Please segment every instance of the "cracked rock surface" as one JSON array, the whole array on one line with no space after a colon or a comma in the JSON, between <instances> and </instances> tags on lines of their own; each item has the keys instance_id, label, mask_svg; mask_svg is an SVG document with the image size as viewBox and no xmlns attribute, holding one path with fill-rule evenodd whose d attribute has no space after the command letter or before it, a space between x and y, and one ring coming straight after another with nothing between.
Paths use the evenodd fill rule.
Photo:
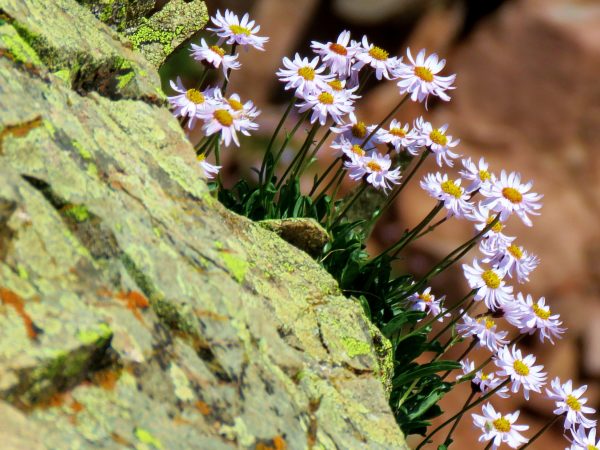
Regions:
<instances>
[{"instance_id":1,"label":"cracked rock surface","mask_svg":"<svg viewBox=\"0 0 600 450\"><path fill-rule=\"evenodd\" d=\"M164 106L155 67L129 45L127 39L99 21L88 9L73 0L0 0L0 417L2 449L278 449L405 449L404 439L391 414L382 382L390 382L390 359L381 348L387 344L368 322L357 303L342 296L334 280L308 255L279 238L277 234L227 211L210 196L191 148L177 122Z\"/></svg>"}]
</instances>

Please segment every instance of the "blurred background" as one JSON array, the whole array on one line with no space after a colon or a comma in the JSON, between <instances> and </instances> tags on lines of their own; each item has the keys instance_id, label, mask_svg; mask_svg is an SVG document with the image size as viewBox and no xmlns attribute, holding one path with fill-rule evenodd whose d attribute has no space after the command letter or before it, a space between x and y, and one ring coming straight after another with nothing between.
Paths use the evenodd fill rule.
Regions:
<instances>
[{"instance_id":1,"label":"blurred background","mask_svg":"<svg viewBox=\"0 0 600 450\"><path fill-rule=\"evenodd\" d=\"M370 41L396 55L404 55L407 45L416 53L421 47L439 54L449 62L443 74L457 73L456 90L451 92L452 102L430 102L428 112L419 104L406 104L397 117L407 123L421 114L435 125L450 124L449 134L462 140L457 150L465 156L486 157L493 171L516 170L535 182L534 191L545 194L542 216L534 218L534 228L528 228L513 220L506 233L518 237L517 242L542 259L529 284L515 287L535 296L545 296L554 311L560 313L569 332L555 347L530 338L520 343L526 352L534 352L552 377L572 379L576 385L587 384L589 404L599 410L600 406L600 0L206 0L211 16L219 9L229 8L239 14L246 12L261 26L260 36L270 36L265 52L241 51L242 71L233 73L229 92L236 92L245 100L251 99L261 110L259 140L243 141L240 149L233 147L224 153L225 184L243 176L252 178L250 167L260 165L260 144L268 140L289 99L274 75L284 56L310 56L310 41L334 41L342 30L348 29L357 41L365 33ZM421 191L416 180L408 186L374 232L369 243L369 251L374 254L392 243L404 229L417 223L430 209L434 202ZM414 274L425 273L439 259L471 236L470 225L452 220L411 247L404 264ZM378 123L400 99L394 82L369 84L357 106L357 117L367 123ZM537 395L525 404L521 393L505 401L493 401L505 413L521 408L520 422L531 426L526 436L531 436L551 418L553 403ZM185 81L193 81L201 69L191 65L187 47L172 58L162 70L165 92L170 92L167 82L180 74ZM456 300L468 289L459 266L437 278L433 291ZM470 416L460 424L453 447L460 450L474 445L479 433L473 428ZM560 424L530 448L555 450L567 447ZM457 412L468 394L468 385L444 398L442 409ZM324 168L329 162L325 147L320 153ZM447 357L458 357L464 348L459 347ZM435 166L431 165L418 174L418 179ZM421 439L409 439L413 445Z\"/></svg>"}]
</instances>

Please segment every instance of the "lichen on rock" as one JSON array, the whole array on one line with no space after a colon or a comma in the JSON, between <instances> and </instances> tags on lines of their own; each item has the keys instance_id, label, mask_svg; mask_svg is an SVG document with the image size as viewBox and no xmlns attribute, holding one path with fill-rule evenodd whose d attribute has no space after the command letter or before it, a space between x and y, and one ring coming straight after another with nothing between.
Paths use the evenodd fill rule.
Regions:
<instances>
[{"instance_id":1,"label":"lichen on rock","mask_svg":"<svg viewBox=\"0 0 600 450\"><path fill-rule=\"evenodd\" d=\"M334 280L310 257L265 228L228 211L211 197L192 149L171 113L160 104L159 78L151 64L126 46L121 38L74 0L1 0L0 48L14 49L0 54L0 283L0 407L6 423L2 438L18 449L101 448L227 449L277 445L290 449L317 448L407 448L390 411L382 383L382 363L375 350L372 330L359 304L343 296ZM118 87L119 72L104 69L129 66L135 75L124 87Z\"/></svg>"}]
</instances>

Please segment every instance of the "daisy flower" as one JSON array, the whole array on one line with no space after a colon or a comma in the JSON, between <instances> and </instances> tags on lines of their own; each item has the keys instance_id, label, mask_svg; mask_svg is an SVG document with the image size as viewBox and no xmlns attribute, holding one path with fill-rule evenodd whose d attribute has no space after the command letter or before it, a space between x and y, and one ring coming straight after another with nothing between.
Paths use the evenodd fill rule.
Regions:
<instances>
[{"instance_id":1,"label":"daisy flower","mask_svg":"<svg viewBox=\"0 0 600 450\"><path fill-rule=\"evenodd\" d=\"M471 198L460 185L462 181L459 179L455 180L449 179L447 174L442 175L439 172L434 174L428 174L421 180L420 185L431 197L444 202L444 206L448 211L448 216L462 217L472 209L473 205L467 201Z\"/></svg>"},{"instance_id":2,"label":"daisy flower","mask_svg":"<svg viewBox=\"0 0 600 450\"><path fill-rule=\"evenodd\" d=\"M509 236L502 233L506 225L499 220L482 236L482 245L485 241L488 249L506 247L517 238ZM487 207L483 206L480 201L469 213L465 214L465 217L470 221L475 222L474 226L477 231L480 232L494 221L496 214L492 214Z\"/></svg>"},{"instance_id":3,"label":"daisy flower","mask_svg":"<svg viewBox=\"0 0 600 450\"><path fill-rule=\"evenodd\" d=\"M444 68L446 62L444 59L439 60L437 54L433 53L425 59L425 50L422 49L414 60L409 47L406 54L410 64L401 64L396 73L397 77L401 79L397 84L400 89L401 94L407 93L411 95L411 100L421 102L426 101L429 95L434 95L445 101L449 101L450 97L444 91L456 88L451 84L455 82L456 75L452 75L444 77L437 74Z\"/></svg>"},{"instance_id":4,"label":"daisy flower","mask_svg":"<svg viewBox=\"0 0 600 450\"><path fill-rule=\"evenodd\" d=\"M260 113L260 109L259 111L250 99L243 104L239 95L235 93L231 94L228 98L224 98L219 88L215 92L215 101L219 104L227 108L231 113L237 117L253 121ZM253 123L250 127L250 129L258 129L258 124Z\"/></svg>"},{"instance_id":5,"label":"daisy flower","mask_svg":"<svg viewBox=\"0 0 600 450\"><path fill-rule=\"evenodd\" d=\"M168 100L174 109L173 114L177 117L188 117L189 120L187 125L189 129L193 128L198 117L199 113L203 112L212 107L211 97L214 91L208 90L203 92L197 89L186 89L182 83L180 77L177 77L176 84L170 79L170 86L178 95L168 97Z\"/></svg>"},{"instance_id":6,"label":"daisy flower","mask_svg":"<svg viewBox=\"0 0 600 450\"><path fill-rule=\"evenodd\" d=\"M210 31L215 32L220 39L218 45L220 45L224 42L231 45L235 44L243 46L246 50L250 45L258 50L264 51L264 44L268 41L269 37L261 37L254 34L260 31L260 26L255 25L255 21L250 21L247 13L243 16L240 22L238 16L229 10L225 10L224 16L218 10L215 17L211 17L212 22L217 28L206 28Z\"/></svg>"},{"instance_id":7,"label":"daisy flower","mask_svg":"<svg viewBox=\"0 0 600 450\"><path fill-rule=\"evenodd\" d=\"M476 318L473 318L466 314L463 316L463 323L456 325L456 330L465 337L472 336L478 338L478 347L485 347L491 352L495 352L502 346L506 345L509 341L505 339L508 335L508 331L499 331L495 322L491 316L484 316Z\"/></svg>"},{"instance_id":8,"label":"daisy flower","mask_svg":"<svg viewBox=\"0 0 600 450\"><path fill-rule=\"evenodd\" d=\"M356 62L353 67L358 71L362 69L364 66L368 65L374 69L376 78L380 80L384 77L389 80L396 78L395 73L397 69L399 62L398 58L394 57L389 57L389 53L383 49L372 44L369 44L367 36L363 36L361 44L355 56Z\"/></svg>"},{"instance_id":9,"label":"daisy flower","mask_svg":"<svg viewBox=\"0 0 600 450\"><path fill-rule=\"evenodd\" d=\"M517 349L513 344L512 352L507 346L500 348L494 359L495 364L501 369L498 373L499 376L508 377L512 380L511 392L517 393L522 385L525 399L529 401L529 391L540 393L541 387L545 384L546 376L542 365L534 366L536 359L533 355L528 355L523 357L521 351Z\"/></svg>"},{"instance_id":10,"label":"daisy flower","mask_svg":"<svg viewBox=\"0 0 600 450\"><path fill-rule=\"evenodd\" d=\"M205 135L209 136L216 133L220 133L225 146L229 146L232 141L238 146L240 145L237 133L238 131L245 135L249 135L249 131L257 128L257 125L233 111L228 107L221 105L212 110L203 112L198 116L205 121L203 128Z\"/></svg>"},{"instance_id":11,"label":"daisy flower","mask_svg":"<svg viewBox=\"0 0 600 450\"><path fill-rule=\"evenodd\" d=\"M222 166L213 165L207 162L205 154L199 154L197 158L206 178L209 179L214 179L219 172Z\"/></svg>"},{"instance_id":12,"label":"daisy flower","mask_svg":"<svg viewBox=\"0 0 600 450\"><path fill-rule=\"evenodd\" d=\"M326 122L329 115L334 122L338 124L342 123L342 117L354 111L354 99L358 97L352 94L353 90L336 91L332 90L323 90L314 93L308 94L303 103L298 104L300 114L312 108L312 114L310 120L311 124L317 121L323 126Z\"/></svg>"},{"instance_id":13,"label":"daisy flower","mask_svg":"<svg viewBox=\"0 0 600 450\"><path fill-rule=\"evenodd\" d=\"M359 44L354 41L350 42L350 31L343 31L338 37L336 43L330 42L325 44L312 40L311 47L315 53L321 57L324 65L330 69L330 71L342 78L346 78L350 75L353 58L359 49Z\"/></svg>"},{"instance_id":14,"label":"daisy flower","mask_svg":"<svg viewBox=\"0 0 600 450\"><path fill-rule=\"evenodd\" d=\"M365 149L356 143L354 144L343 136L340 136L340 138L331 144L331 148L338 150L336 157L343 156L346 161L351 160L357 159L361 160L366 154Z\"/></svg>"},{"instance_id":15,"label":"daisy flower","mask_svg":"<svg viewBox=\"0 0 600 450\"><path fill-rule=\"evenodd\" d=\"M560 380L557 376L551 383L551 389L546 388L546 393L550 399L555 401L556 407L553 413L559 416L565 414L564 429L570 429L578 425L585 428L592 428L596 426L597 421L585 417L585 414L593 414L596 412L594 408L584 406L588 399L581 397L587 389L586 385L582 386L577 389L573 390L571 379L562 385Z\"/></svg>"},{"instance_id":16,"label":"daisy flower","mask_svg":"<svg viewBox=\"0 0 600 450\"><path fill-rule=\"evenodd\" d=\"M505 222L512 213L517 214L526 226L533 226L528 215L540 215L537 211L542 207L540 201L543 195L529 192L533 184L531 180L527 184L522 184L520 174L512 171L509 175L503 170L499 178L493 181L487 186L481 188L480 192L486 199L481 203L491 210L500 213L500 220Z\"/></svg>"},{"instance_id":17,"label":"daisy flower","mask_svg":"<svg viewBox=\"0 0 600 450\"><path fill-rule=\"evenodd\" d=\"M377 189L381 189L385 192L395 184L399 183L400 177L399 168L390 170L391 163L391 159L389 155L383 155L376 152L373 152L361 158L361 165L355 164L345 164L350 171L349 175L351 179L358 180L365 177L366 182L370 184Z\"/></svg>"},{"instance_id":18,"label":"daisy flower","mask_svg":"<svg viewBox=\"0 0 600 450\"><path fill-rule=\"evenodd\" d=\"M430 286L421 293L413 293L408 299L411 303L411 310L422 311L433 316L437 316L441 314L444 309L441 305L441 302L445 299L445 295L438 299L430 293L432 288ZM441 316L438 321L442 322L445 316Z\"/></svg>"},{"instance_id":19,"label":"daisy flower","mask_svg":"<svg viewBox=\"0 0 600 450\"><path fill-rule=\"evenodd\" d=\"M495 176L494 174L488 171L489 164L481 157L477 165L469 158L466 159L462 159L462 163L464 170L459 171L462 178L471 181L471 184L465 189L469 192L473 192L479 189L483 184L487 185Z\"/></svg>"},{"instance_id":20,"label":"daisy flower","mask_svg":"<svg viewBox=\"0 0 600 450\"><path fill-rule=\"evenodd\" d=\"M495 450L499 447L501 443L505 443L512 448L517 448L528 442L528 439L522 436L520 432L530 429L528 425L518 425L514 423L518 419L519 411L503 416L500 412L496 412L491 404L487 403L482 408L483 415L472 414L474 425L481 429L483 433L479 438L479 442L488 441L492 441L491 449Z\"/></svg>"},{"instance_id":21,"label":"daisy flower","mask_svg":"<svg viewBox=\"0 0 600 450\"><path fill-rule=\"evenodd\" d=\"M532 334L537 330L539 330L540 341L543 343L546 339L554 344L553 338L561 338L563 333L567 330L561 326L563 322L559 320L559 314L552 314L550 307L545 305L545 298L541 297L537 302L534 302L531 295L523 296L523 293L518 293L516 298L518 307L520 308L520 313L516 321L508 319L511 323L519 328L521 333L527 333Z\"/></svg>"},{"instance_id":22,"label":"daisy flower","mask_svg":"<svg viewBox=\"0 0 600 450\"><path fill-rule=\"evenodd\" d=\"M470 287L477 290L474 296L474 300L479 301L483 301L488 308L493 311L500 309L503 304L510 303L514 298L512 286L506 286L503 280L505 274L495 269L481 267L477 259L475 259L472 266L463 263L463 269L465 277Z\"/></svg>"},{"instance_id":23,"label":"daisy flower","mask_svg":"<svg viewBox=\"0 0 600 450\"><path fill-rule=\"evenodd\" d=\"M402 124L395 119L393 119L388 130L382 129L379 134L379 140L383 143L390 144L398 153L402 149L406 150L409 153L415 157L418 153L419 146L415 144L417 140L415 130L409 130L409 126L407 122L403 127Z\"/></svg>"},{"instance_id":24,"label":"daisy flower","mask_svg":"<svg viewBox=\"0 0 600 450\"><path fill-rule=\"evenodd\" d=\"M596 442L596 429L591 429L587 435L584 426L580 426L576 431L572 429L572 445L569 450L600 450L600 439Z\"/></svg>"},{"instance_id":25,"label":"daisy flower","mask_svg":"<svg viewBox=\"0 0 600 450\"><path fill-rule=\"evenodd\" d=\"M437 164L441 167L444 163L451 167L453 166L453 160L461 156L450 149L455 147L460 143L459 139L454 140L451 136L446 134L449 125L445 124L439 128L433 128L432 124L420 117L415 120L414 125L416 141L419 146L428 146L435 155Z\"/></svg>"},{"instance_id":26,"label":"daisy flower","mask_svg":"<svg viewBox=\"0 0 600 450\"><path fill-rule=\"evenodd\" d=\"M343 140L347 141L354 145L355 144L363 145L362 144L364 140L376 127L376 125L371 125L367 126L364 122L358 120L354 113L350 113L348 117L349 121L341 124L335 127L331 127L331 131L341 136L337 140L339 144ZM366 148L373 148L379 141L380 130L363 146Z\"/></svg>"},{"instance_id":27,"label":"daisy flower","mask_svg":"<svg viewBox=\"0 0 600 450\"><path fill-rule=\"evenodd\" d=\"M502 271L512 278L514 273L519 283L528 282L530 273L538 266L540 261L537 256L528 252L523 248L512 243L498 246L496 242L483 240L480 245L480 250L485 256L482 261L490 264Z\"/></svg>"},{"instance_id":28,"label":"daisy flower","mask_svg":"<svg viewBox=\"0 0 600 450\"><path fill-rule=\"evenodd\" d=\"M282 82L286 83L284 87L285 90L294 89L297 97L303 98L312 93L323 90L328 88L327 82L333 80L333 76L329 75L325 76L321 74L325 71L325 66L317 67L319 63L319 56L314 57L310 62L308 58L301 58L297 52L293 61L286 57L283 58L283 64L285 68L281 68L276 74Z\"/></svg>"},{"instance_id":29,"label":"daisy flower","mask_svg":"<svg viewBox=\"0 0 600 450\"><path fill-rule=\"evenodd\" d=\"M240 69L241 65L237 60L239 55L227 55L224 49L216 45L209 46L204 39L201 39L201 46L191 44L192 51L191 53L194 59L200 62L204 62L218 69L221 65L225 77L227 78L229 70L236 70Z\"/></svg>"}]
</instances>

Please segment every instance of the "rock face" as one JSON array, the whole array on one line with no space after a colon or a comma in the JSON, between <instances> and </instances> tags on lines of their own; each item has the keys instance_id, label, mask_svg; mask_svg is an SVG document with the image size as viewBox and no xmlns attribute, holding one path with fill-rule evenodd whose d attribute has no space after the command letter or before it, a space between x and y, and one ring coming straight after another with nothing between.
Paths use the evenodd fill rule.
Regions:
<instances>
[{"instance_id":1,"label":"rock face","mask_svg":"<svg viewBox=\"0 0 600 450\"><path fill-rule=\"evenodd\" d=\"M342 296L334 280L310 257L261 226L228 212L211 196L195 162L194 153L177 123L165 107L154 66L128 47L126 39L97 20L90 11L73 0L0 0L0 404L2 449L198 449L407 448L388 406L381 380L389 380L390 362L385 356L385 341L370 325L357 304Z\"/></svg>"}]
</instances>

